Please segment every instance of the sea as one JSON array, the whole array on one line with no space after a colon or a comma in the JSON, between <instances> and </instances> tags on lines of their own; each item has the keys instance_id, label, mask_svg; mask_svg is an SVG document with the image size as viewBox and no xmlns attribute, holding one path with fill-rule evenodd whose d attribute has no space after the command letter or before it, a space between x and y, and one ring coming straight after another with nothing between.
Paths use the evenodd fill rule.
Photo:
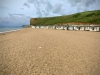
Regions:
<instances>
[{"instance_id":1,"label":"sea","mask_svg":"<svg viewBox=\"0 0 100 75\"><path fill-rule=\"evenodd\" d=\"M10 32L15 31L21 30L23 27L21 26L0 26L0 33Z\"/></svg>"}]
</instances>

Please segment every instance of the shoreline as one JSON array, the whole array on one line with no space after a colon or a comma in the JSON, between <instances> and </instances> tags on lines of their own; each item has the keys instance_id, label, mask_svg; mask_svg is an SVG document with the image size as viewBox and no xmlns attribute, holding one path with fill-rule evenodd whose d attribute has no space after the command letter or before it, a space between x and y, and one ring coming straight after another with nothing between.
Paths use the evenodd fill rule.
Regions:
<instances>
[{"instance_id":1,"label":"shoreline","mask_svg":"<svg viewBox=\"0 0 100 75\"><path fill-rule=\"evenodd\" d=\"M22 28L20 29L12 30L8 31L0 32L0 35L4 35L10 33L12 33L25 29L38 30L36 29L40 30L43 29L41 30L46 30L42 28L33 28L35 29L31 28ZM70 31L75 32L73 31L78 32L84 32L82 33L86 32L90 33L90 32L94 33L93 32L97 33L98 31L97 32L93 31L88 31L84 30L86 31L80 30L81 31L75 30L69 30L57 29L45 29L48 30L57 30L68 31L69 32Z\"/></svg>"},{"instance_id":2,"label":"shoreline","mask_svg":"<svg viewBox=\"0 0 100 75\"><path fill-rule=\"evenodd\" d=\"M12 30L1 32L0 33L1 34L3 34L15 32L23 29L23 28L20 29Z\"/></svg>"},{"instance_id":3,"label":"shoreline","mask_svg":"<svg viewBox=\"0 0 100 75\"><path fill-rule=\"evenodd\" d=\"M4 31L4 32L0 32L0 35L5 35L11 33L17 32L23 30L23 29L29 29L30 30L31 29L31 30L45 30L45 29L42 29L42 28L38 29L38 28L32 29L32 28L21 28L22 29L10 30L10 31ZM58 31L58 30L61 30L61 31L66 31L66 32L83 32L84 33L84 32L87 32L87 33L98 33L94 31L83 31L83 30L80 30L80 31L73 31L73 30L62 30L62 29L46 29L46 30L57 30ZM26 31L26 30L25 30ZM23 31L22 32L23 32ZM99 32L98 32L99 33Z\"/></svg>"}]
</instances>

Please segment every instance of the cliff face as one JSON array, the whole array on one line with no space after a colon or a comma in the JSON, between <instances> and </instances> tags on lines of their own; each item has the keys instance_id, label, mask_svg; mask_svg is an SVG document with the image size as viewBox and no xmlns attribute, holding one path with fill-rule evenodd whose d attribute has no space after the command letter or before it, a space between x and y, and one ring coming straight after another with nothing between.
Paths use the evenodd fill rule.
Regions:
<instances>
[{"instance_id":1,"label":"cliff face","mask_svg":"<svg viewBox=\"0 0 100 75\"><path fill-rule=\"evenodd\" d=\"M31 18L30 21L30 25L33 25L31 24L39 18Z\"/></svg>"}]
</instances>

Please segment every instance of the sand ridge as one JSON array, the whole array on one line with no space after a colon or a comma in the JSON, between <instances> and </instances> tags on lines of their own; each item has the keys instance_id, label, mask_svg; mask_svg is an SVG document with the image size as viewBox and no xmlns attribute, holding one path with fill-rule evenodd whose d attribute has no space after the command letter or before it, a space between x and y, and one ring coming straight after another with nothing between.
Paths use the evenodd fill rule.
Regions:
<instances>
[{"instance_id":1,"label":"sand ridge","mask_svg":"<svg viewBox=\"0 0 100 75\"><path fill-rule=\"evenodd\" d=\"M22 30L7 34L3 35L0 35L0 75L99 75L100 73L100 33L98 32L77 31L56 30L50 29L38 29L24 28Z\"/></svg>"}]
</instances>

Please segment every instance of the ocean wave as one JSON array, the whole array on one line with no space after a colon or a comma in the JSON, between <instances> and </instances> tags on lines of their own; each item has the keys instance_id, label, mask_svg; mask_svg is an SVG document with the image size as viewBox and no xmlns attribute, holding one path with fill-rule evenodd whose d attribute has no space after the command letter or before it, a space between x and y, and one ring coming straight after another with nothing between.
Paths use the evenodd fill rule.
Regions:
<instances>
[{"instance_id":1,"label":"ocean wave","mask_svg":"<svg viewBox=\"0 0 100 75\"><path fill-rule=\"evenodd\" d=\"M0 32L2 34L3 33L12 32L20 30L23 30L21 29L14 29L16 30L12 30Z\"/></svg>"}]
</instances>

